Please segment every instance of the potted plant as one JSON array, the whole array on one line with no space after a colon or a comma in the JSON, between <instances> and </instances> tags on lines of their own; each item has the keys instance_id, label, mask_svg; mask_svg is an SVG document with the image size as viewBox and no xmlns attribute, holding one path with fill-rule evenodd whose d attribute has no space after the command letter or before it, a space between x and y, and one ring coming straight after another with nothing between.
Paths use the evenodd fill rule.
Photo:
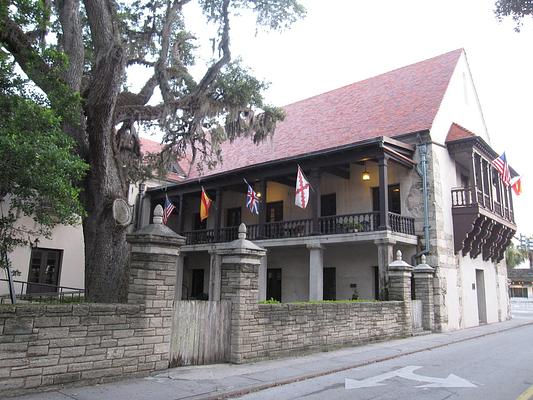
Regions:
<instances>
[{"instance_id":1,"label":"potted plant","mask_svg":"<svg viewBox=\"0 0 533 400\"><path fill-rule=\"evenodd\" d=\"M343 224L343 226L346 232L351 233L355 233L361 231L362 231L363 227L361 223L357 222L347 222Z\"/></svg>"}]
</instances>

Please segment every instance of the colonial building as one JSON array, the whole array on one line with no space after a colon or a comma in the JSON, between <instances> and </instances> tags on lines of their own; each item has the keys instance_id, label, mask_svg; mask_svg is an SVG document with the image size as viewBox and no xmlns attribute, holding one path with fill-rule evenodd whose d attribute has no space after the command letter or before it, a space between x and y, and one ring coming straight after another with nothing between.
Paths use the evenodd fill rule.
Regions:
<instances>
[{"instance_id":1,"label":"colonial building","mask_svg":"<svg viewBox=\"0 0 533 400\"><path fill-rule=\"evenodd\" d=\"M434 305L436 329L444 331L504 320L509 317L506 268L503 259L505 249L516 230L511 192L490 162L499 154L492 148L464 50L452 52L337 89L284 107L287 117L279 124L273 137L256 146L248 139L243 138L222 146L224 162L200 175L196 168L188 168L192 173L182 182L146 191L151 210L168 196L178 208L167 224L186 238L183 264L178 267L181 297L218 300L220 296L220 253L228 241L236 238L238 225L243 221L248 227L248 238L268 250L260 269L260 298L287 302L328 299L387 299L387 270L396 249L402 250L405 259L415 264L423 253L427 255L428 264L436 268ZM304 209L295 207L294 200L298 164L302 168L312 187L309 205ZM262 195L258 216L246 209L246 185L244 178ZM202 222L199 217L201 188L214 200L209 217Z\"/></svg>"}]
</instances>

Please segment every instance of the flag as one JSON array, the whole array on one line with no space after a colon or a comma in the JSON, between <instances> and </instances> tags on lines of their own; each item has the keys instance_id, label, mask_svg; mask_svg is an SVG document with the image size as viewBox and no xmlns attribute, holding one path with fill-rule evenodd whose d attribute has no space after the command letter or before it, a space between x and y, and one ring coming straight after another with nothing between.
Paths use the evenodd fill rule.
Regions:
<instances>
[{"instance_id":1,"label":"flag","mask_svg":"<svg viewBox=\"0 0 533 400\"><path fill-rule=\"evenodd\" d=\"M510 184L513 190L516 195L520 195L522 192L521 182L521 178L520 176L516 176L511 179Z\"/></svg>"},{"instance_id":2,"label":"flag","mask_svg":"<svg viewBox=\"0 0 533 400\"><path fill-rule=\"evenodd\" d=\"M492 163L494 166L499 172L502 177L503 183L507 186L509 186L511 177L510 176L510 169L506 159L505 152L504 153L492 161Z\"/></svg>"},{"instance_id":3,"label":"flag","mask_svg":"<svg viewBox=\"0 0 533 400\"><path fill-rule=\"evenodd\" d=\"M203 187L202 186L202 191L200 205L200 220L203 221L208 218L210 206L211 206L212 201L208 196Z\"/></svg>"},{"instance_id":4,"label":"flag","mask_svg":"<svg viewBox=\"0 0 533 400\"><path fill-rule=\"evenodd\" d=\"M259 203L259 199L256 193L248 182L244 178L244 182L247 184L248 188L246 200L246 205L250 211L254 214L258 215L259 213L258 207Z\"/></svg>"},{"instance_id":5,"label":"flag","mask_svg":"<svg viewBox=\"0 0 533 400\"><path fill-rule=\"evenodd\" d=\"M166 225L171 214L175 208L174 204L170 201L167 195L166 194L165 201L163 216L163 223Z\"/></svg>"},{"instance_id":6,"label":"flag","mask_svg":"<svg viewBox=\"0 0 533 400\"><path fill-rule=\"evenodd\" d=\"M298 167L296 182L295 205L301 208L305 209L308 203L309 199L309 190L310 186L299 165Z\"/></svg>"}]
</instances>

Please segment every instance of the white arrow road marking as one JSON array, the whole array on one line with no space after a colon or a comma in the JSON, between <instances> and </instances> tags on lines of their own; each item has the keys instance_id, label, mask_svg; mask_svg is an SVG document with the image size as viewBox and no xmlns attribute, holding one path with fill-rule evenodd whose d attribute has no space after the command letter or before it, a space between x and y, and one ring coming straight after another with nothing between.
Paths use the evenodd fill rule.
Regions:
<instances>
[{"instance_id":1,"label":"white arrow road marking","mask_svg":"<svg viewBox=\"0 0 533 400\"><path fill-rule=\"evenodd\" d=\"M380 386L384 385L382 381L395 377L399 377L420 382L426 382L428 384L416 386L421 388L452 387L462 387L466 388L477 387L474 384L453 374L448 375L446 378L439 378L420 375L414 373L415 370L422 368L421 366L407 366L394 371L385 373L372 377L360 380L345 378L345 389L356 389L360 388Z\"/></svg>"}]
</instances>

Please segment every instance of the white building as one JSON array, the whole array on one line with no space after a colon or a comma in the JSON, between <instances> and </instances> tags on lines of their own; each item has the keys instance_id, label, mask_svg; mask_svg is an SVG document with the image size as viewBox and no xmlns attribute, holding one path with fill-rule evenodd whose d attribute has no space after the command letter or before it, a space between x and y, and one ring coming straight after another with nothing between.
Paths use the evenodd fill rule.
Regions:
<instances>
[{"instance_id":1,"label":"white building","mask_svg":"<svg viewBox=\"0 0 533 400\"><path fill-rule=\"evenodd\" d=\"M163 190L155 188L146 192L152 201L152 208L168 194L182 211L172 216L168 226L187 237L184 255L182 297L218 299L220 283L217 250L236 237L237 224L244 222L248 227L248 237L269 250L260 271L260 295L263 300L273 298L283 302L329 299L387 298L387 268L396 249L402 249L405 258L414 264L421 253L428 252L428 264L436 267L435 324L437 330L453 330L507 319L509 314L504 251L516 229L511 194L491 165L498 154L492 149L464 50L452 52L286 106L286 120L278 124L274 137L255 147L247 138L223 145L224 163L200 176L195 171L185 180ZM309 206L304 211L294 205L296 171L300 164L313 186ZM244 178L263 196L259 216L252 214L245 206L246 188ZM202 186L214 201L209 218L202 224L198 213ZM423 175L427 178L427 188L424 192Z\"/></svg>"}]
</instances>

